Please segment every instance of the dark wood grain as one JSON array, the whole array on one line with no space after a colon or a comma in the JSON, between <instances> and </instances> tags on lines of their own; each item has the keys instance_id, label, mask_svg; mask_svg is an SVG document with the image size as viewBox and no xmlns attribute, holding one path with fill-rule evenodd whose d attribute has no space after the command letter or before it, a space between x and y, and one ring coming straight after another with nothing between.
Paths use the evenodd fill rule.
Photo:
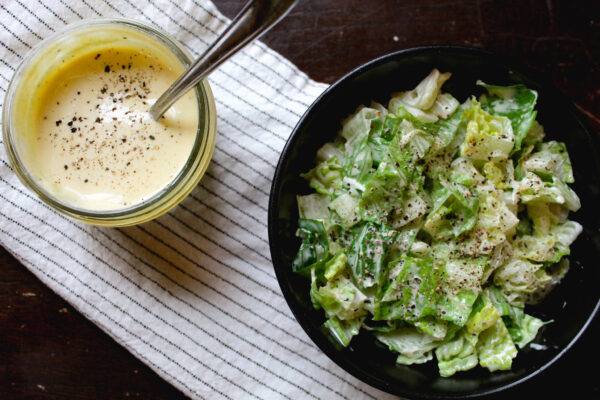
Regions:
<instances>
[{"instance_id":1,"label":"dark wood grain","mask_svg":"<svg viewBox=\"0 0 600 400\"><path fill-rule=\"evenodd\" d=\"M364 62L390 52L409 47L434 44L453 44L477 46L518 59L533 70L548 77L586 116L593 130L600 134L600 1L518 0L441 1L425 0L303 0L287 18L264 37L263 41L297 65L313 79L330 83ZM175 399L183 396L42 284L5 250L0 248L0 399L32 398L47 399L103 399L116 398ZM597 318L578 343L559 362L532 381L512 391L508 395L534 394L538 397L553 398L563 395L583 399L600 398L600 380L595 366L600 358L600 323ZM214 0L220 10L231 18L241 7L245 0Z\"/></svg>"}]
</instances>

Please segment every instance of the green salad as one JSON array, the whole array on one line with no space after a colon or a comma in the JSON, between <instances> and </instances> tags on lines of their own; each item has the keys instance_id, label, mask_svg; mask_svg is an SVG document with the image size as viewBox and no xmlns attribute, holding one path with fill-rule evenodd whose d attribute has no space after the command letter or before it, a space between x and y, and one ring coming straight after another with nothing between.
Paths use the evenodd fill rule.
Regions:
<instances>
[{"instance_id":1,"label":"green salad","mask_svg":"<svg viewBox=\"0 0 600 400\"><path fill-rule=\"evenodd\" d=\"M525 305L538 303L564 277L569 267L569 247L583 229L579 223L568 220L568 212L580 209L580 199L568 185L574 181L571 165L564 143L544 140L544 129L536 120L537 92L522 85L501 87L478 82L485 93L478 98L472 97L461 104L451 94L440 91L450 74L433 70L414 90L394 94L387 106L373 102L369 107L362 106L343 122L338 137L318 150L315 167L302 175L316 192L297 197L299 210L298 233L303 242L293 261L294 271L310 279L310 297L315 308L323 310L327 319L324 325L341 345L346 346L364 328L397 355L398 364L420 364L436 358L442 377L480 365L492 371L509 369L519 350L532 341L545 322L525 312Z\"/></svg>"}]
</instances>

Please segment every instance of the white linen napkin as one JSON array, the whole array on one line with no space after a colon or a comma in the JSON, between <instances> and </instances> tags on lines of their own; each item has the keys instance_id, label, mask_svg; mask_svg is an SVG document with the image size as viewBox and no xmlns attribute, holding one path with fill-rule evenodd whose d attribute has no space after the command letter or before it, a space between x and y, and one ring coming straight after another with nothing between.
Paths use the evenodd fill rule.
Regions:
<instances>
[{"instance_id":1,"label":"white linen napkin","mask_svg":"<svg viewBox=\"0 0 600 400\"><path fill-rule=\"evenodd\" d=\"M267 208L271 179L282 147L302 113L327 86L313 81L285 59L261 43L254 43L213 73L210 79L218 110L218 134L214 158L200 184L186 200L168 214L152 222L124 229L102 229L71 221L44 205L18 181L10 166L3 145L0 149L0 243L48 286L173 385L192 398L226 399L390 398L349 375L328 359L309 339L293 317L279 289L270 260L267 233ZM208 0L7 0L0 2L0 94L2 98L15 69L30 48L66 24L90 17L115 16L146 20L174 35L197 57L229 22Z\"/></svg>"}]
</instances>

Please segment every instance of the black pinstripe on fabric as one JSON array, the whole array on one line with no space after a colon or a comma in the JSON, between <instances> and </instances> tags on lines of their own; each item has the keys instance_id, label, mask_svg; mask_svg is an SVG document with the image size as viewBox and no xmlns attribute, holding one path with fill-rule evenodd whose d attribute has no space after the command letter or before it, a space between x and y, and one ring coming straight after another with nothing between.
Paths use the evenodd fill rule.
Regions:
<instances>
[{"instance_id":1,"label":"black pinstripe on fabric","mask_svg":"<svg viewBox=\"0 0 600 400\"><path fill-rule=\"evenodd\" d=\"M234 176L238 179L242 181L247 185L251 187L254 191L259 193L268 198L270 194L266 192L262 189L258 187L247 179L241 176L237 173L232 170L232 169L225 166L220 162L214 159L214 156L211 160L211 164L215 164L214 165L219 167L226 171L230 175ZM242 192L237 192L240 193Z\"/></svg>"},{"instance_id":2,"label":"black pinstripe on fabric","mask_svg":"<svg viewBox=\"0 0 600 400\"><path fill-rule=\"evenodd\" d=\"M252 215L247 213L243 210L238 208L232 203L223 197L219 195L205 186L203 184L200 188L223 201L240 213L252 219L257 223L266 228L267 226L264 222L259 220L255 217ZM196 200L196 201L200 202L199 198L196 196L194 192L192 192L189 197Z\"/></svg>"},{"instance_id":3,"label":"black pinstripe on fabric","mask_svg":"<svg viewBox=\"0 0 600 400\"><path fill-rule=\"evenodd\" d=\"M55 11L50 8L40 0L37 0L40 5L46 9L52 14L59 20L64 24L67 24L67 21L58 15Z\"/></svg>"},{"instance_id":4,"label":"black pinstripe on fabric","mask_svg":"<svg viewBox=\"0 0 600 400\"><path fill-rule=\"evenodd\" d=\"M264 171L259 170L254 166L243 160L236 155L225 150L221 144L219 138L217 138L215 148L215 152L213 156L213 159L218 156L225 159L229 161L230 164L238 164L241 166L250 170L264 180L267 185L271 185L271 177L267 176ZM271 170L271 168L268 169Z\"/></svg>"},{"instance_id":5,"label":"black pinstripe on fabric","mask_svg":"<svg viewBox=\"0 0 600 400\"><path fill-rule=\"evenodd\" d=\"M0 45L6 49L11 53L13 54L20 59L22 59L22 56L15 52L12 48L8 47L5 43L1 42L0 41ZM2 61L6 66L10 66L3 60ZM14 72L14 68L11 67L11 68Z\"/></svg>"},{"instance_id":6,"label":"black pinstripe on fabric","mask_svg":"<svg viewBox=\"0 0 600 400\"><path fill-rule=\"evenodd\" d=\"M215 214L222 218L227 220L231 224L235 225L251 236L259 240L268 246L269 242L262 237L256 234L254 231L250 230L229 217L222 213L218 210L207 204L202 201L198 201L203 207L209 209ZM180 203L178 207L190 213L199 218L201 217L198 212L191 209L187 207L184 203Z\"/></svg>"},{"instance_id":7,"label":"black pinstripe on fabric","mask_svg":"<svg viewBox=\"0 0 600 400\"><path fill-rule=\"evenodd\" d=\"M86 1L84 0L78 0L82 3L95 13L97 16L101 16L101 13L99 12Z\"/></svg>"},{"instance_id":8,"label":"black pinstripe on fabric","mask_svg":"<svg viewBox=\"0 0 600 400\"><path fill-rule=\"evenodd\" d=\"M232 159L237 163L242 165L247 168L251 170L258 175L266 180L270 186L271 181L271 177L266 175L265 172L259 170L255 167L242 160L234 154L230 153L223 148L223 145L221 147L218 139L215 148L215 150L223 154ZM274 168L270 163L268 166ZM269 167L269 171L272 169Z\"/></svg>"},{"instance_id":9,"label":"black pinstripe on fabric","mask_svg":"<svg viewBox=\"0 0 600 400\"><path fill-rule=\"evenodd\" d=\"M269 264L271 263L271 259L267 256L259 251L255 248L251 247L239 239L233 236L224 230L218 227L214 222L209 219L204 217L198 213L182 205L181 209L191 214L221 234L227 237L236 243L241 245L258 256ZM166 214L172 217L187 228L197 234L205 238L214 244L220 246L214 240L200 232L199 229L192 226L182 218L177 217L178 209L175 209L173 213ZM256 235L251 233L252 236L262 240L268 246L268 242ZM252 265L258 269L262 270L264 269L254 265ZM273 274L268 274L272 278L276 277ZM239 258L239 255L231 254L238 258ZM232 250L226 249L226 250L230 252Z\"/></svg>"},{"instance_id":10,"label":"black pinstripe on fabric","mask_svg":"<svg viewBox=\"0 0 600 400\"><path fill-rule=\"evenodd\" d=\"M263 283L257 280L244 271L238 269L229 263L219 259L182 236L177 233L170 227L155 219L155 225L160 227L174 236L200 253L227 268L238 273L238 274L279 298L283 298L281 294ZM137 228L153 238L153 239L174 251L181 256L193 262L190 257L186 255L180 250L156 235L149 232L146 226L137 226ZM196 262L194 262L197 266L205 268Z\"/></svg>"},{"instance_id":11,"label":"black pinstripe on fabric","mask_svg":"<svg viewBox=\"0 0 600 400\"><path fill-rule=\"evenodd\" d=\"M233 176L242 181L247 185L251 187L254 191L258 192L264 196L268 199L269 195L269 193L248 180L248 179L242 176L238 173L231 169L226 167L221 163L219 162L215 162L215 164L229 173L229 175ZM213 159L210 161L215 161L213 155Z\"/></svg>"},{"instance_id":12,"label":"black pinstripe on fabric","mask_svg":"<svg viewBox=\"0 0 600 400\"><path fill-rule=\"evenodd\" d=\"M25 10L41 23L43 25L51 31L54 32L54 28L53 30L44 20L39 17L22 3L18 0L12 0L15 2L25 9ZM33 32L23 21L17 18L17 21L27 29L28 31ZM38 38L42 39L42 37L36 34ZM6 10L6 8L2 7L2 8Z\"/></svg>"},{"instance_id":13,"label":"black pinstripe on fabric","mask_svg":"<svg viewBox=\"0 0 600 400\"><path fill-rule=\"evenodd\" d=\"M14 72L15 70L16 69L7 63L2 59L0 59L0 62L6 66ZM5 78L7 81L11 81L9 79ZM3 43L1 42L0 42L1 45Z\"/></svg>"},{"instance_id":14,"label":"black pinstripe on fabric","mask_svg":"<svg viewBox=\"0 0 600 400\"><path fill-rule=\"evenodd\" d=\"M194 227L189 223L185 222L183 218L178 218L174 213L170 213L166 216L172 218L178 222L178 223L202 238L228 253L235 259L242 263L246 264L255 270L263 273L270 278L275 278L274 273L251 262L237 254L236 254L231 250L221 245L218 241L211 238L209 234L204 234L198 229ZM200 218L205 224L220 232L222 235L226 236L254 253L270 264L270 258L269 258L237 239L226 233L204 218ZM195 248L199 248L196 244L189 240L184 240L186 243Z\"/></svg>"},{"instance_id":15,"label":"black pinstripe on fabric","mask_svg":"<svg viewBox=\"0 0 600 400\"><path fill-rule=\"evenodd\" d=\"M266 213L268 209L264 206L255 201L255 200L248 197L243 193L236 190L232 186L216 177L209 171L207 170L203 176L208 177L216 181L221 184L221 185L238 194L238 195L254 205L255 206Z\"/></svg>"},{"instance_id":16,"label":"black pinstripe on fabric","mask_svg":"<svg viewBox=\"0 0 600 400\"><path fill-rule=\"evenodd\" d=\"M21 43L31 50L32 46L19 37L1 22L0 21L0 26L1 26L14 37Z\"/></svg>"},{"instance_id":17,"label":"black pinstripe on fabric","mask_svg":"<svg viewBox=\"0 0 600 400\"><path fill-rule=\"evenodd\" d=\"M6 12L17 21L28 31L34 35L34 36L40 40L43 40L42 36L41 36L35 32L28 26L19 18L16 16L9 10L1 4L0 3L0 8L4 10ZM21 6L31 13L32 12L25 7L24 8L23 4L18 1L17 1ZM51 28L44 22L40 20L46 27L52 31L52 28Z\"/></svg>"},{"instance_id":18,"label":"black pinstripe on fabric","mask_svg":"<svg viewBox=\"0 0 600 400\"><path fill-rule=\"evenodd\" d=\"M67 9L77 16L80 19L82 19L85 18L70 6L66 3L65 4L64 0L59 0L60 3L64 5Z\"/></svg>"},{"instance_id":19,"label":"black pinstripe on fabric","mask_svg":"<svg viewBox=\"0 0 600 400\"><path fill-rule=\"evenodd\" d=\"M241 159L234 154L230 153L223 148L220 143L218 139L215 147L215 151L228 157L235 161L236 163L240 164L249 169L261 177L264 178L269 186L271 182L271 177L266 175L265 172L261 171L255 167L249 164L245 161Z\"/></svg>"},{"instance_id":20,"label":"black pinstripe on fabric","mask_svg":"<svg viewBox=\"0 0 600 400\"><path fill-rule=\"evenodd\" d=\"M216 103L220 105L221 108L227 109L246 121L251 125L257 128L263 129L264 131L269 133L281 141L282 147L285 142L285 139L271 130L259 124L256 119L252 120L246 117L240 112L231 107L230 105L215 98ZM240 132L273 151L275 153L279 155L280 149L274 147L269 143L265 142L254 136L250 135L238 128ZM211 78L208 80L216 87L223 88L218 82ZM240 96L233 95L231 96L244 103L249 104L246 100L242 100ZM288 126L285 127L290 131L294 127ZM250 107L256 108L254 105Z\"/></svg>"},{"instance_id":21,"label":"black pinstripe on fabric","mask_svg":"<svg viewBox=\"0 0 600 400\"><path fill-rule=\"evenodd\" d=\"M275 163L266 159L262 156L256 153L249 149L242 146L233 139L226 135L220 130L218 130L220 136L225 137L244 151L249 153L268 164L274 169L277 165ZM225 123L232 128L237 131L244 136L254 141L263 145L263 143L256 140L256 138L249 135L234 124L226 119L221 117L220 121ZM221 103L215 101L217 105ZM277 152L277 156L280 154Z\"/></svg>"}]
</instances>

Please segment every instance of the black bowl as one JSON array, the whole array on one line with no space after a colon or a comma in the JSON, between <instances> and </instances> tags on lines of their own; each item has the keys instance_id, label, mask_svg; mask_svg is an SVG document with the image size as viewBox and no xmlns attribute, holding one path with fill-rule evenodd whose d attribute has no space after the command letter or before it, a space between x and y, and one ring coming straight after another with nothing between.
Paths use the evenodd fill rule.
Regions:
<instances>
[{"instance_id":1,"label":"black bowl","mask_svg":"<svg viewBox=\"0 0 600 400\"><path fill-rule=\"evenodd\" d=\"M318 347L343 369L365 382L387 392L411 398L462 398L494 393L513 386L534 376L557 360L577 339L593 318L600 305L600 292L597 287L600 277L600 270L597 265L600 255L600 168L597 138L589 133L573 106L557 91L522 68L516 69L506 63L505 59L475 48L438 46L410 49L384 56L354 70L329 88L315 101L301 119L291 135L282 153L274 176L269 206L269 236L272 259L277 277L283 293L298 322ZM353 112L357 106L375 100L385 103L393 92L412 88L434 68L452 73L452 78L444 85L444 91L450 92L462 102L470 95L480 93L476 80L499 85L522 83L539 92L538 119L545 128L548 138L565 142L571 156L575 178L574 189L581 198L582 209L570 217L583 225L584 230L571 249L571 269L561 284L538 306L528 308L529 312L542 319L555 321L543 328L536 339L536 350L529 346L519 352L511 371L489 373L480 367L445 378L440 377L435 362L409 367L396 364L394 355L378 343L371 334L362 331L347 348L339 348L321 327L325 319L322 310L314 310L309 299L309 280L292 272L291 262L301 242L295 235L298 217L296 195L307 194L312 191L299 175L312 168L317 149L334 138L340 127L340 121Z\"/></svg>"}]
</instances>

